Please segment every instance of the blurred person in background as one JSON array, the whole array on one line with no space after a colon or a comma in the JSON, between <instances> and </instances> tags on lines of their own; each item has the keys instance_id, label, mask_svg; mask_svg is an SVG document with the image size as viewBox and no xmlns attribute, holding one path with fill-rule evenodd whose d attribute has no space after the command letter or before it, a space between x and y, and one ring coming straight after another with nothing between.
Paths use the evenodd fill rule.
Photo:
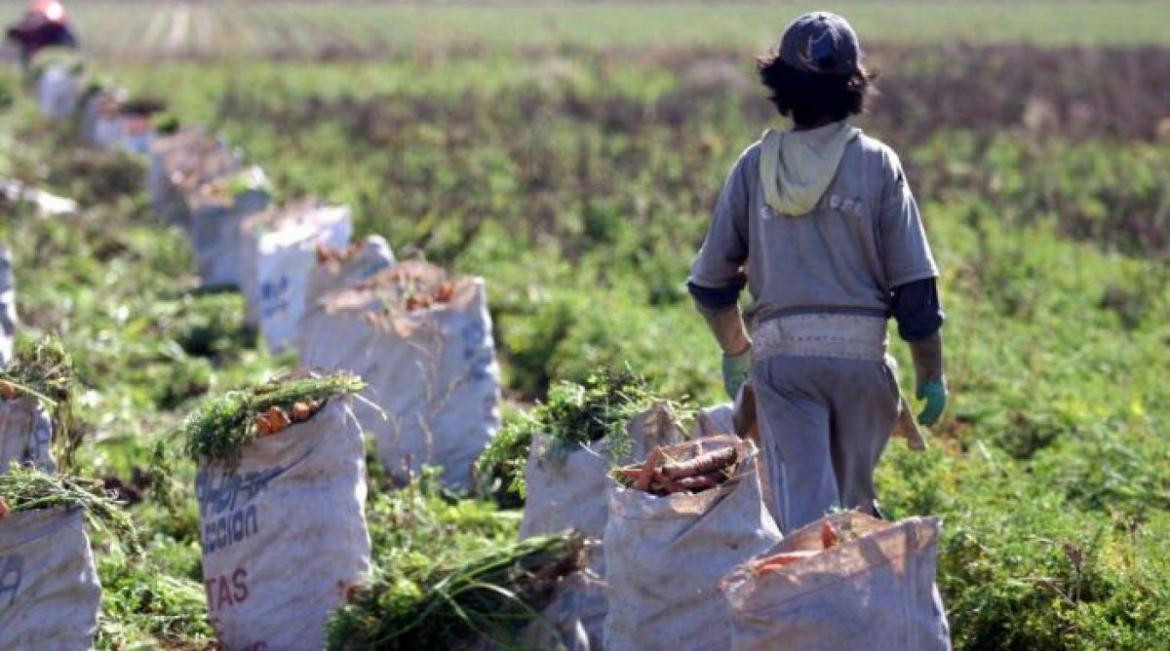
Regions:
<instances>
[{"instance_id":1,"label":"blurred person in background","mask_svg":"<svg viewBox=\"0 0 1170 651\"><path fill-rule=\"evenodd\" d=\"M6 30L6 38L17 46L20 52L22 68L27 72L34 56L43 49L50 47L63 47L74 48L78 46L77 39L64 6L58 0L37 0L30 5L22 18Z\"/></svg>"},{"instance_id":2,"label":"blurred person in background","mask_svg":"<svg viewBox=\"0 0 1170 651\"><path fill-rule=\"evenodd\" d=\"M755 415L772 488L770 504L785 534L814 521L833 508L857 509L878 516L873 473L904 404L892 359L887 356L887 319L894 316L901 338L909 342L916 368L918 397L926 402L918 423L933 426L941 417L947 398L939 331L944 319L936 284L937 270L916 205L898 157L890 148L848 124L848 117L863 113L871 87L856 34L842 17L818 11L798 18L785 30L777 53L759 59L759 73L777 110L793 122L788 130L770 130L739 157L719 197L706 238L692 267L688 288L723 351L723 374L726 392L734 398L749 377L755 396ZM737 300L746 285L754 302L742 315Z\"/></svg>"}]
</instances>

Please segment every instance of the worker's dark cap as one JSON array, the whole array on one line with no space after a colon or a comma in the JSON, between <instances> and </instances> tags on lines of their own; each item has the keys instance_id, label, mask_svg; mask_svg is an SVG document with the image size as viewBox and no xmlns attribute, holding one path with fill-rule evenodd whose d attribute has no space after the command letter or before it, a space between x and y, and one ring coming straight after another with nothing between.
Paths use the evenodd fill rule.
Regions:
<instances>
[{"instance_id":1,"label":"worker's dark cap","mask_svg":"<svg viewBox=\"0 0 1170 651\"><path fill-rule=\"evenodd\" d=\"M850 74L857 71L862 54L856 33L843 17L829 12L813 12L799 17L787 27L782 37L779 49L779 59L793 68L806 72L818 74Z\"/></svg>"}]
</instances>

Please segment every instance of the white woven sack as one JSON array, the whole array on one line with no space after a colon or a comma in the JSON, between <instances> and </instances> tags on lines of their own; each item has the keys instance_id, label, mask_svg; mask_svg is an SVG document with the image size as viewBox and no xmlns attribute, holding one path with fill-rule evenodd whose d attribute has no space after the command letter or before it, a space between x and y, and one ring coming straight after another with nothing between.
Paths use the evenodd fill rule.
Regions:
<instances>
[{"instance_id":1,"label":"white woven sack","mask_svg":"<svg viewBox=\"0 0 1170 651\"><path fill-rule=\"evenodd\" d=\"M32 649L52 651L72 651L91 648L96 629L101 593L88 538L84 530L83 513L80 509L55 508L13 514L0 520L0 649Z\"/></svg>"},{"instance_id":2,"label":"white woven sack","mask_svg":"<svg viewBox=\"0 0 1170 651\"><path fill-rule=\"evenodd\" d=\"M208 183L237 172L243 167L241 156L224 143L197 129L184 129L177 133L152 139L149 146L150 163L147 176L147 191L153 209L163 218L190 230L190 216L189 194Z\"/></svg>"},{"instance_id":3,"label":"white woven sack","mask_svg":"<svg viewBox=\"0 0 1170 651\"><path fill-rule=\"evenodd\" d=\"M315 263L315 249L318 244L335 247L346 246L353 234L349 207L329 205L318 199L307 198L279 207L274 206L244 219L240 233L240 287L246 302L245 323L264 332L264 320L273 338L267 344L281 347L291 342L291 338L279 342L280 337L295 334L295 325L303 315L309 270ZM287 325L294 314L296 320Z\"/></svg>"},{"instance_id":4,"label":"white woven sack","mask_svg":"<svg viewBox=\"0 0 1170 651\"><path fill-rule=\"evenodd\" d=\"M310 271L315 263L317 244L342 248L350 242L353 230L350 209L346 206L327 206L298 216L297 220L283 222L279 228L260 237L258 242L257 261L258 300L260 315L259 329L271 353L280 352L293 343L299 323L304 314Z\"/></svg>"},{"instance_id":5,"label":"white woven sack","mask_svg":"<svg viewBox=\"0 0 1170 651\"><path fill-rule=\"evenodd\" d=\"M558 445L545 435L534 435L525 471L526 493L524 513L519 532L520 538L557 533L571 529L578 531L588 538L600 538L604 533L609 510L608 493L612 481L608 473L614 465L631 463L637 459L642 459L656 446L677 444L686 438L665 402L649 408L631 420L627 427L631 448L620 455L610 453L607 439L570 449Z\"/></svg>"},{"instance_id":6,"label":"white woven sack","mask_svg":"<svg viewBox=\"0 0 1170 651\"><path fill-rule=\"evenodd\" d=\"M756 465L758 454L753 443L733 436L720 436L682 444L667 451L676 454L683 446L700 452L734 445L740 450L738 474L721 486L695 494L680 493L659 497L612 482L609 497L609 516L604 539L609 605L604 634L605 648L611 651L695 650L724 649L730 645L731 633L728 609L718 586L719 580L739 564L773 546L782 536L763 503Z\"/></svg>"},{"instance_id":7,"label":"white woven sack","mask_svg":"<svg viewBox=\"0 0 1170 651\"><path fill-rule=\"evenodd\" d=\"M732 648L738 651L759 651L788 648L816 651L871 651L877 649L930 651L950 649L949 629L935 582L939 527L937 518L909 518L892 524L856 512L832 515L794 532L760 558L784 552L821 549L821 522L830 521L844 534L840 544L794 564L762 572L751 562L737 568L720 583L730 608L733 625Z\"/></svg>"},{"instance_id":8,"label":"white woven sack","mask_svg":"<svg viewBox=\"0 0 1170 651\"><path fill-rule=\"evenodd\" d=\"M15 283L13 271L11 250L6 246L0 246L0 368L4 367L12 360L16 326L18 322L15 303Z\"/></svg>"},{"instance_id":9,"label":"white woven sack","mask_svg":"<svg viewBox=\"0 0 1170 651\"><path fill-rule=\"evenodd\" d=\"M102 91L94 94L87 98L82 108L81 137L85 143L103 150L112 151L119 149L124 135L122 121L117 109L117 94L106 91Z\"/></svg>"},{"instance_id":10,"label":"white woven sack","mask_svg":"<svg viewBox=\"0 0 1170 651\"><path fill-rule=\"evenodd\" d=\"M245 449L238 468L231 472L219 464L201 464L196 481L202 534L203 572L210 621L220 641L229 649L322 649L325 637L325 625L331 612L343 603L352 587L366 578L370 563L370 540L364 513L366 491L362 434L346 399L333 399L309 420L254 442Z\"/></svg>"},{"instance_id":11,"label":"white woven sack","mask_svg":"<svg viewBox=\"0 0 1170 651\"><path fill-rule=\"evenodd\" d=\"M7 400L0 398L0 475L14 465L24 465L33 466L47 473L55 473L56 465L51 453L52 431L52 420L38 400L27 395Z\"/></svg>"},{"instance_id":12,"label":"white woven sack","mask_svg":"<svg viewBox=\"0 0 1170 651\"><path fill-rule=\"evenodd\" d=\"M606 439L572 449L565 449L543 434L534 437L526 467L526 500L520 531L520 538L564 532L571 529L579 532L589 539L599 539L603 536L608 515L609 469L616 464L626 464L643 457L656 446L678 444L685 437L666 403L659 403L644 410L628 423L629 449L611 456ZM590 568L569 576L558 585L554 601L542 614L541 620L528 629L530 640L536 648L552 648L562 643L572 651L584 651L602 648L603 628L607 607L604 578L604 556L598 548L591 556Z\"/></svg>"},{"instance_id":13,"label":"white woven sack","mask_svg":"<svg viewBox=\"0 0 1170 651\"><path fill-rule=\"evenodd\" d=\"M499 428L499 369L496 359L483 279L466 277L454 281L452 298L445 304L370 320L370 313L383 308L377 296L359 286L326 295L323 308L302 323L307 343L301 358L303 366L328 370L347 370L362 376L369 385L364 395L383 411L358 405L357 414L365 430L375 436L378 457L389 473L399 481L405 481L425 465L443 466L442 483L462 489L471 486L471 467ZM363 284L373 285L384 274L393 274L395 266Z\"/></svg>"},{"instance_id":14,"label":"white woven sack","mask_svg":"<svg viewBox=\"0 0 1170 651\"><path fill-rule=\"evenodd\" d=\"M552 601L526 629L520 641L525 648L540 649L562 649L566 651L600 651L603 647L601 638L606 611L605 583L592 570L580 570L562 578L555 589Z\"/></svg>"},{"instance_id":15,"label":"white woven sack","mask_svg":"<svg viewBox=\"0 0 1170 651\"><path fill-rule=\"evenodd\" d=\"M38 79L36 87L39 106L42 115L51 119L69 119L77 109L80 93L79 83L76 77L66 65L50 65Z\"/></svg>"},{"instance_id":16,"label":"white woven sack","mask_svg":"<svg viewBox=\"0 0 1170 651\"><path fill-rule=\"evenodd\" d=\"M261 168L254 166L236 174L202 186L190 200L191 212L191 238L202 286L209 288L237 287L242 283L241 246L241 234L244 221L250 216L266 209L270 201L267 189L267 177Z\"/></svg>"}]
</instances>

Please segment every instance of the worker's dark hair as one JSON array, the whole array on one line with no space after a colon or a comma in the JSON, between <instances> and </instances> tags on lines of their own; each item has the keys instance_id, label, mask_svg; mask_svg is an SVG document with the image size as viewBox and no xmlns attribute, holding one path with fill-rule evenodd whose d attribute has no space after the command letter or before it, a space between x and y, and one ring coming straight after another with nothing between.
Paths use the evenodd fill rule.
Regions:
<instances>
[{"instance_id":1,"label":"worker's dark hair","mask_svg":"<svg viewBox=\"0 0 1170 651\"><path fill-rule=\"evenodd\" d=\"M868 99L874 91L871 83L874 78L865 68L859 65L857 71L847 74L817 74L799 70L782 61L776 55L767 55L757 58L759 75L762 82L772 93L769 98L781 115L790 117L798 125L814 124L827 118L832 121L844 120L851 115L862 114L868 107Z\"/></svg>"}]
</instances>

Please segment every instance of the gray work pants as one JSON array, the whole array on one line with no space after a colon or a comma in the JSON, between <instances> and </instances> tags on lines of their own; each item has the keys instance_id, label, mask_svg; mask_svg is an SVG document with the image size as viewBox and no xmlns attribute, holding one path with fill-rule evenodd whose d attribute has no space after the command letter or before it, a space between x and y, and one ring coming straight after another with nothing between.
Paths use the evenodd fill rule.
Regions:
<instances>
[{"instance_id":1,"label":"gray work pants","mask_svg":"<svg viewBox=\"0 0 1170 651\"><path fill-rule=\"evenodd\" d=\"M792 356L780 354L760 360L753 365L752 380L756 396L760 437L773 495L772 509L784 535L817 520L833 507L856 508L873 515L875 496L873 473L897 419L900 393L895 373L887 363L827 357Z\"/></svg>"}]
</instances>

